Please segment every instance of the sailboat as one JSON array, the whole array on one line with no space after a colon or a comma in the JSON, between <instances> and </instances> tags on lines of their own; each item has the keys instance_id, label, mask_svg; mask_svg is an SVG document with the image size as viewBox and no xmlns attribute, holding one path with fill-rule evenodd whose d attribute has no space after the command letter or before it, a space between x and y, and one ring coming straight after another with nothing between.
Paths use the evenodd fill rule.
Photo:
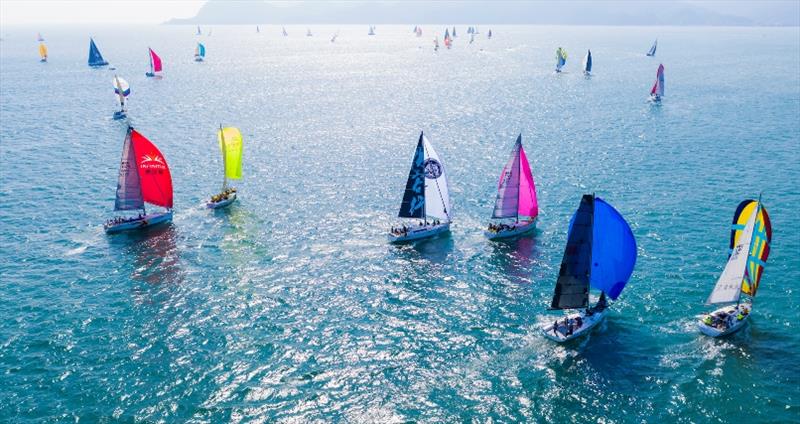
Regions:
<instances>
[{"instance_id":1,"label":"sailboat","mask_svg":"<svg viewBox=\"0 0 800 424\"><path fill-rule=\"evenodd\" d=\"M487 39L491 39L492 37L492 31L493 30L489 29L487 35Z\"/></svg>"},{"instance_id":2,"label":"sailboat","mask_svg":"<svg viewBox=\"0 0 800 424\"><path fill-rule=\"evenodd\" d=\"M752 310L752 302L754 298L770 252L772 231L770 218L759 197L758 201L750 199L742 201L736 209L731 228L730 251L727 263L706 303L708 304L731 303L736 302L735 305L725 306L703 316L698 323L698 328L703 334L713 337L723 336L736 332L746 324ZM749 301L741 302L741 294L749 296Z\"/></svg>"},{"instance_id":3,"label":"sailboat","mask_svg":"<svg viewBox=\"0 0 800 424\"><path fill-rule=\"evenodd\" d=\"M48 52L47 48L44 42L40 42L38 50L39 50L40 58L40 62L47 62Z\"/></svg>"},{"instance_id":4,"label":"sailboat","mask_svg":"<svg viewBox=\"0 0 800 424\"><path fill-rule=\"evenodd\" d=\"M438 35L434 40L434 50L435 52L439 50L439 46Z\"/></svg>"},{"instance_id":5,"label":"sailboat","mask_svg":"<svg viewBox=\"0 0 800 424\"><path fill-rule=\"evenodd\" d=\"M307 32L306 36L309 37L313 36L312 31L311 33L310 27L308 30L307 28Z\"/></svg>"},{"instance_id":6,"label":"sailboat","mask_svg":"<svg viewBox=\"0 0 800 424\"><path fill-rule=\"evenodd\" d=\"M656 103L660 103L661 99L664 95L664 67L661 63L658 69L655 82L650 92L650 101Z\"/></svg>"},{"instance_id":7,"label":"sailboat","mask_svg":"<svg viewBox=\"0 0 800 424\"><path fill-rule=\"evenodd\" d=\"M200 27L199 25L197 26L196 35L202 35L202 32Z\"/></svg>"},{"instance_id":8,"label":"sailboat","mask_svg":"<svg viewBox=\"0 0 800 424\"><path fill-rule=\"evenodd\" d=\"M331 39L330 42L333 43L335 42L337 37L338 37L338 32L334 34Z\"/></svg>"},{"instance_id":9,"label":"sailboat","mask_svg":"<svg viewBox=\"0 0 800 424\"><path fill-rule=\"evenodd\" d=\"M447 28L444 37L444 43L448 50L449 49L452 47L452 40L449 33L448 29Z\"/></svg>"},{"instance_id":10,"label":"sailboat","mask_svg":"<svg viewBox=\"0 0 800 424\"><path fill-rule=\"evenodd\" d=\"M521 133L516 140L510 157L501 173L498 185L498 189L492 219L501 219L515 218L513 222L505 223L490 223L485 235L489 240L511 237L527 233L535 229L535 221L538 214L538 204L535 185L531 170L522 143Z\"/></svg>"},{"instance_id":11,"label":"sailboat","mask_svg":"<svg viewBox=\"0 0 800 424\"><path fill-rule=\"evenodd\" d=\"M256 32L259 33L260 33L260 29L258 25L256 27Z\"/></svg>"},{"instance_id":12,"label":"sailboat","mask_svg":"<svg viewBox=\"0 0 800 424\"><path fill-rule=\"evenodd\" d=\"M592 65L592 57L591 52L589 49L583 61L583 71L584 75L588 77L589 76L591 75Z\"/></svg>"},{"instance_id":13,"label":"sailboat","mask_svg":"<svg viewBox=\"0 0 800 424\"><path fill-rule=\"evenodd\" d=\"M41 42L45 41L42 35L40 34L42 33L37 32L37 39L35 39L39 42Z\"/></svg>"},{"instance_id":14,"label":"sailboat","mask_svg":"<svg viewBox=\"0 0 800 424\"><path fill-rule=\"evenodd\" d=\"M552 324L546 324L540 327L543 334L548 338L557 342L565 342L585 334L602 321L607 311L607 303L606 296L616 301L632 274L636 262L637 252L636 242L630 227L620 213L609 204L593 195L583 195L578 209L573 216L570 222L566 245L550 309L555 310L579 309L578 312L568 315L562 320L557 320ZM601 292L598 302L594 307L589 307L589 294L591 287Z\"/></svg>"},{"instance_id":15,"label":"sailboat","mask_svg":"<svg viewBox=\"0 0 800 424\"><path fill-rule=\"evenodd\" d=\"M197 62L203 62L206 54L206 51L205 46L201 43L197 43L196 50L195 48L194 60Z\"/></svg>"},{"instance_id":16,"label":"sailboat","mask_svg":"<svg viewBox=\"0 0 800 424\"><path fill-rule=\"evenodd\" d=\"M452 216L451 212L447 180L444 166L427 138L421 132L412 162L403 198L398 215L401 218L416 218L422 220L417 224L404 225L400 227L393 227L388 236L389 242L396 243L422 239L448 232Z\"/></svg>"},{"instance_id":17,"label":"sailboat","mask_svg":"<svg viewBox=\"0 0 800 424\"><path fill-rule=\"evenodd\" d=\"M282 27L282 34L284 37L289 35L288 34L286 30L285 31L285 27Z\"/></svg>"},{"instance_id":18,"label":"sailboat","mask_svg":"<svg viewBox=\"0 0 800 424\"><path fill-rule=\"evenodd\" d=\"M656 39L647 54L647 56L649 56L651 57L655 56L657 47L657 39Z\"/></svg>"},{"instance_id":19,"label":"sailboat","mask_svg":"<svg viewBox=\"0 0 800 424\"><path fill-rule=\"evenodd\" d=\"M566 63L567 55L566 51L560 47L559 47L556 52L556 56L557 62L555 71L556 73L560 73L562 72L562 68L565 64Z\"/></svg>"},{"instance_id":20,"label":"sailboat","mask_svg":"<svg viewBox=\"0 0 800 424\"><path fill-rule=\"evenodd\" d=\"M456 27L454 26L452 30L452 36L453 38L457 37L456 31Z\"/></svg>"},{"instance_id":21,"label":"sailboat","mask_svg":"<svg viewBox=\"0 0 800 424\"><path fill-rule=\"evenodd\" d=\"M103 227L107 233L115 233L140 229L170 222L172 221L173 193L172 182L169 168L164 157L155 145L138 132L129 126L124 142L116 192L115 211L129 211L142 210L137 217L117 217L106 222ZM148 213L145 207L146 203L166 208L165 212Z\"/></svg>"},{"instance_id":22,"label":"sailboat","mask_svg":"<svg viewBox=\"0 0 800 424\"><path fill-rule=\"evenodd\" d=\"M146 77L155 77L157 72L158 73L162 71L162 62L159 56L150 48L148 48L149 52L150 66L150 71L146 73Z\"/></svg>"},{"instance_id":23,"label":"sailboat","mask_svg":"<svg viewBox=\"0 0 800 424\"><path fill-rule=\"evenodd\" d=\"M240 130L232 126L223 128L221 124L217 134L220 148L223 160L223 182L222 189L220 193L211 197L210 201L207 202L207 207L213 209L218 209L226 207L233 203L237 197L237 189L228 186L228 179L241 179L242 172L243 139Z\"/></svg>"},{"instance_id":24,"label":"sailboat","mask_svg":"<svg viewBox=\"0 0 800 424\"><path fill-rule=\"evenodd\" d=\"M374 26L370 26L369 28L368 35L372 36L375 35Z\"/></svg>"},{"instance_id":25,"label":"sailboat","mask_svg":"<svg viewBox=\"0 0 800 424\"><path fill-rule=\"evenodd\" d=\"M421 27L417 27L415 32L417 37L421 37L422 35L422 31Z\"/></svg>"},{"instance_id":26,"label":"sailboat","mask_svg":"<svg viewBox=\"0 0 800 424\"><path fill-rule=\"evenodd\" d=\"M90 36L90 44L88 61L88 65L92 67L98 67L108 65L108 62L104 60L102 56L93 39Z\"/></svg>"},{"instance_id":27,"label":"sailboat","mask_svg":"<svg viewBox=\"0 0 800 424\"><path fill-rule=\"evenodd\" d=\"M130 88L128 83L122 78L115 75L113 80L114 90L115 94L117 95L120 106L120 110L115 112L112 119L118 120L123 119L127 117L127 110L126 99L130 93Z\"/></svg>"}]
</instances>

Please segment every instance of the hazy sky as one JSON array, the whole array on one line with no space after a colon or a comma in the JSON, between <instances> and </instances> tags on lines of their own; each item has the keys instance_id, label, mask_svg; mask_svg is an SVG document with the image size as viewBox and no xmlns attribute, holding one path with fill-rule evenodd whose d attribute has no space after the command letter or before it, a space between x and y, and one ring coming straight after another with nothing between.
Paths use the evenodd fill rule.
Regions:
<instances>
[{"instance_id":1,"label":"hazy sky","mask_svg":"<svg viewBox=\"0 0 800 424\"><path fill-rule=\"evenodd\" d=\"M0 0L0 23L7 25L42 23L115 23L119 22L128 23L160 23L176 17L188 18L195 15L206 0Z\"/></svg>"},{"instance_id":2,"label":"hazy sky","mask_svg":"<svg viewBox=\"0 0 800 424\"><path fill-rule=\"evenodd\" d=\"M457 23L460 16L474 16L464 14L466 9L474 9L481 18L484 12L492 12L490 23L505 23L508 19L507 14L518 14L520 10L527 10L524 5L538 5L539 9L555 11L556 17L563 13L565 22L602 24L619 21L619 16L636 15L652 16L652 10L656 4L661 4L662 15L667 15L660 24L681 24L682 19L696 17L694 24L714 24L714 17L705 16L709 13L741 18L752 24L777 25L800 25L800 0L679 0L671 1L647 0L610 0L588 1L584 0L556 1L537 0L529 1L466 0L460 1L357 0L311 1L263 0L214 0L204 8L205 0L0 0L0 25L15 25L58 23L65 24L112 23L159 24L174 18L192 18L203 8L205 21L219 19L223 24L225 15L244 15L231 18L229 23L239 23L243 20L262 19L250 11L260 8L265 11L264 19L253 21L265 23L271 18L289 22L306 19L314 21L314 14L321 15L316 20L357 20L360 11L364 22L394 22L398 19L396 11L416 10L413 21L434 15L436 9L444 9L446 13L441 19L453 19ZM348 13L341 19L333 16L337 9L347 9ZM289 9L300 10L294 20ZM529 14L535 18L537 9L531 9ZM640 20L633 19L631 23L641 24ZM687 12L686 7L695 8Z\"/></svg>"}]
</instances>

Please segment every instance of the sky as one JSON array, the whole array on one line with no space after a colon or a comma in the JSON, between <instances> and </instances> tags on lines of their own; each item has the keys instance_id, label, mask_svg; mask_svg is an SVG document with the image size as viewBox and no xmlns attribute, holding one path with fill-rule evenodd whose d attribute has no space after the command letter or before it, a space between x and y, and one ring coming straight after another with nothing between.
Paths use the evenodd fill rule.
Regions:
<instances>
[{"instance_id":1,"label":"sky","mask_svg":"<svg viewBox=\"0 0 800 424\"><path fill-rule=\"evenodd\" d=\"M95 23L113 23L156 24L164 22L172 18L188 18L194 16L206 1L204 0L0 0L0 25L17 25L47 23L74 24Z\"/></svg>"},{"instance_id":2,"label":"sky","mask_svg":"<svg viewBox=\"0 0 800 424\"><path fill-rule=\"evenodd\" d=\"M465 22L481 18L492 21L487 23L525 23L699 25L732 24L779 25L800 25L800 0L571 0L563 1L535 0L522 1L508 0L453 0L431 1L397 0L345 0L323 1L271 0L0 0L0 25L55 24L107 24L111 23L158 24L173 20L183 23L250 23L287 22L349 22L392 23L399 20L425 23L429 20ZM652 21L653 9L661 10L660 21Z\"/></svg>"}]
</instances>

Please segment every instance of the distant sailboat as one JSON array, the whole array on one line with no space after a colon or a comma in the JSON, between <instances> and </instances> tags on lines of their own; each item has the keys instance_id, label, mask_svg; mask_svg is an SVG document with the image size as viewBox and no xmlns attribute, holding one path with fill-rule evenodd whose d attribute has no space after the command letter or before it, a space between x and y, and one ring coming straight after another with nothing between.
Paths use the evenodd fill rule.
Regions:
<instances>
[{"instance_id":1,"label":"distant sailboat","mask_svg":"<svg viewBox=\"0 0 800 424\"><path fill-rule=\"evenodd\" d=\"M375 33L374 26L370 26L369 28L368 35L372 36L376 34Z\"/></svg>"},{"instance_id":2,"label":"distant sailboat","mask_svg":"<svg viewBox=\"0 0 800 424\"><path fill-rule=\"evenodd\" d=\"M490 239L497 239L517 236L535 230L535 221L538 214L538 203L534 181L529 164L522 144L521 133L516 141L510 157L501 173L498 185L498 189L492 218L500 220L514 218L513 222L490 223L485 235Z\"/></svg>"},{"instance_id":3,"label":"distant sailboat","mask_svg":"<svg viewBox=\"0 0 800 424\"><path fill-rule=\"evenodd\" d=\"M285 27L282 27L282 34L284 37L289 35L288 34L286 30L285 31Z\"/></svg>"},{"instance_id":4,"label":"distant sailboat","mask_svg":"<svg viewBox=\"0 0 800 424\"><path fill-rule=\"evenodd\" d=\"M40 58L40 62L47 62L48 54L48 50L44 42L40 42L38 50L39 50Z\"/></svg>"},{"instance_id":5,"label":"distant sailboat","mask_svg":"<svg viewBox=\"0 0 800 424\"><path fill-rule=\"evenodd\" d=\"M434 51L438 51L439 50L439 46L438 35L434 40Z\"/></svg>"},{"instance_id":6,"label":"distant sailboat","mask_svg":"<svg viewBox=\"0 0 800 424\"><path fill-rule=\"evenodd\" d=\"M42 33L37 33L37 39L35 39L39 42L41 42L45 41L42 35L40 34Z\"/></svg>"},{"instance_id":7,"label":"distant sailboat","mask_svg":"<svg viewBox=\"0 0 800 424\"><path fill-rule=\"evenodd\" d=\"M492 30L490 30L492 29L488 30L487 37L487 39L491 39L492 37Z\"/></svg>"},{"instance_id":8,"label":"distant sailboat","mask_svg":"<svg viewBox=\"0 0 800 424\"><path fill-rule=\"evenodd\" d=\"M92 67L98 67L108 65L108 62L104 60L104 59L96 45L93 39L90 37L89 55L88 60L88 65Z\"/></svg>"},{"instance_id":9,"label":"distant sailboat","mask_svg":"<svg viewBox=\"0 0 800 424\"><path fill-rule=\"evenodd\" d=\"M390 242L396 243L422 239L448 232L452 216L445 168L432 146L422 132L419 139L412 162L403 198L398 215L401 218L416 218L420 220L419 224L404 225L400 227L393 227L388 236Z\"/></svg>"},{"instance_id":10,"label":"distant sailboat","mask_svg":"<svg viewBox=\"0 0 800 424\"><path fill-rule=\"evenodd\" d=\"M130 88L128 83L122 78L115 75L113 81L114 91L117 96L120 106L120 110L115 112L112 119L118 120L123 119L127 117L127 105L126 100L130 93Z\"/></svg>"},{"instance_id":11,"label":"distant sailboat","mask_svg":"<svg viewBox=\"0 0 800 424\"><path fill-rule=\"evenodd\" d=\"M772 231L770 218L760 200L746 200L740 203L735 212L731 228L730 251L727 263L706 303L712 304L737 302L736 304L723 307L705 315L698 323L698 328L702 333L712 337L719 337L736 332L744 326L749 318L752 307L752 300L755 296L770 252ZM749 302L741 303L741 293L750 296Z\"/></svg>"},{"instance_id":12,"label":"distant sailboat","mask_svg":"<svg viewBox=\"0 0 800 424\"><path fill-rule=\"evenodd\" d=\"M452 47L452 40L448 30L447 28L444 37L444 43L448 50L449 49Z\"/></svg>"},{"instance_id":13,"label":"distant sailboat","mask_svg":"<svg viewBox=\"0 0 800 424\"><path fill-rule=\"evenodd\" d=\"M649 56L651 57L655 56L657 47L657 39L656 39L647 54L647 56Z\"/></svg>"},{"instance_id":14,"label":"distant sailboat","mask_svg":"<svg viewBox=\"0 0 800 424\"><path fill-rule=\"evenodd\" d=\"M587 333L605 317L607 305L606 296L616 301L632 274L636 262L637 252L636 241L629 225L618 211L603 200L592 195L584 195L578 208L570 222L566 245L558 276L550 309L557 310L579 309L579 311L553 323L543 325L540 330L547 338L559 342L565 342ZM594 307L589 307L589 294L591 287L601 292L599 300Z\"/></svg>"},{"instance_id":15,"label":"distant sailboat","mask_svg":"<svg viewBox=\"0 0 800 424\"><path fill-rule=\"evenodd\" d=\"M202 32L200 27L198 24L196 31L196 35L202 35Z\"/></svg>"},{"instance_id":16,"label":"distant sailboat","mask_svg":"<svg viewBox=\"0 0 800 424\"><path fill-rule=\"evenodd\" d=\"M104 228L107 233L115 233L140 229L171 222L172 218L173 196L172 182L169 168L165 159L156 146L135 130L129 126L124 143L116 192L115 211L127 211L142 210L137 217L118 217L106 222ZM167 211L148 214L145 207L146 203L163 207Z\"/></svg>"},{"instance_id":17,"label":"distant sailboat","mask_svg":"<svg viewBox=\"0 0 800 424\"><path fill-rule=\"evenodd\" d=\"M331 39L330 42L333 43L335 42L337 37L338 37L338 32L334 34Z\"/></svg>"},{"instance_id":18,"label":"distant sailboat","mask_svg":"<svg viewBox=\"0 0 800 424\"><path fill-rule=\"evenodd\" d=\"M195 51L194 60L197 62L203 62L206 54L206 51L205 46L201 43L197 43L197 45Z\"/></svg>"},{"instance_id":19,"label":"distant sailboat","mask_svg":"<svg viewBox=\"0 0 800 424\"><path fill-rule=\"evenodd\" d=\"M592 67L592 58L591 51L587 49L587 53L583 61L583 69L584 75L589 76L591 75Z\"/></svg>"},{"instance_id":20,"label":"distant sailboat","mask_svg":"<svg viewBox=\"0 0 800 424\"><path fill-rule=\"evenodd\" d=\"M453 38L457 37L456 29L455 25L452 30L452 36Z\"/></svg>"},{"instance_id":21,"label":"distant sailboat","mask_svg":"<svg viewBox=\"0 0 800 424\"><path fill-rule=\"evenodd\" d=\"M218 132L217 132L219 144L223 160L223 183L221 192L213 196L207 204L207 208L218 209L226 207L233 203L237 197L237 189L228 186L228 179L241 179L242 173L243 139L239 129L232 127L227 127L223 128L221 124Z\"/></svg>"},{"instance_id":22,"label":"distant sailboat","mask_svg":"<svg viewBox=\"0 0 800 424\"><path fill-rule=\"evenodd\" d=\"M565 64L566 63L567 55L566 51L560 47L559 47L556 52L556 56L557 62L555 71L556 73L560 73L562 72L562 68Z\"/></svg>"},{"instance_id":23,"label":"distant sailboat","mask_svg":"<svg viewBox=\"0 0 800 424\"><path fill-rule=\"evenodd\" d=\"M415 32L417 37L421 37L422 35L422 29L421 27L417 27Z\"/></svg>"},{"instance_id":24,"label":"distant sailboat","mask_svg":"<svg viewBox=\"0 0 800 424\"><path fill-rule=\"evenodd\" d=\"M307 33L306 36L309 37L313 36L313 35L310 29L307 29Z\"/></svg>"},{"instance_id":25,"label":"distant sailboat","mask_svg":"<svg viewBox=\"0 0 800 424\"><path fill-rule=\"evenodd\" d=\"M150 66L150 71L146 73L146 77L155 77L157 73L162 72L162 62L159 56L150 48L148 48L149 52Z\"/></svg>"},{"instance_id":26,"label":"distant sailboat","mask_svg":"<svg viewBox=\"0 0 800 424\"><path fill-rule=\"evenodd\" d=\"M664 95L664 67L661 63L658 69L655 82L650 92L650 101L656 103L660 103L662 98Z\"/></svg>"},{"instance_id":27,"label":"distant sailboat","mask_svg":"<svg viewBox=\"0 0 800 424\"><path fill-rule=\"evenodd\" d=\"M256 32L259 33L260 33L260 29L258 25L256 27Z\"/></svg>"}]
</instances>

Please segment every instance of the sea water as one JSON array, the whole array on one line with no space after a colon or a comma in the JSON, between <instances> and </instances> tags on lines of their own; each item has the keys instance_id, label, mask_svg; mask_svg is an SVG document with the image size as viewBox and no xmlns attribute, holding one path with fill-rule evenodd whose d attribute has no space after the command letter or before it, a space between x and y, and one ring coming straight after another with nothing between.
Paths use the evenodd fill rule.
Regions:
<instances>
[{"instance_id":1,"label":"sea water","mask_svg":"<svg viewBox=\"0 0 800 424\"><path fill-rule=\"evenodd\" d=\"M798 208L800 197L800 31L796 28L491 27L483 25L473 44L458 36L451 50L433 51L433 37L443 37L444 26L423 25L423 37L414 37L411 26L379 26L370 38L367 25L337 27L291 26L283 38L279 27L263 25L258 35L254 26L214 26L211 37L187 26L3 28L0 59L0 420L13 421L261 421L440 422L464 421L607 422L787 422L800 420L800 329ZM635 273L603 324L584 339L564 346L548 342L536 329L562 314L547 312L563 251L569 219L584 193L594 193L616 207L630 223L639 245ZM160 148L172 169L176 214L172 226L126 235L106 236L101 224L112 216L117 176L126 124L110 119L116 107L112 81L115 72L130 82L130 123ZM713 308L703 304L727 260L731 217L740 201L760 196L773 221L773 244L748 328L719 341L698 334L697 316ZM454 219L451 235L415 245L389 246L385 232L394 225L419 131L425 131L447 167ZM498 176L520 132L535 177L541 210L534 237L491 243L482 234L492 211ZM228 210L208 211L203 203L222 186L221 157L214 134L219 125L240 127L245 140L244 179L235 182L240 199ZM659 62L666 66L666 95L660 107L646 102ZM87 67L90 34L115 71ZM147 79L149 45L163 58L163 79ZM579 65L588 48L594 56L593 77L585 79ZM49 62L38 63L36 31L47 39ZM566 73L554 74L556 48L568 50ZM198 40L208 48L205 63L194 63L192 53ZM657 57L644 56L655 38L660 39Z\"/></svg>"}]
</instances>

